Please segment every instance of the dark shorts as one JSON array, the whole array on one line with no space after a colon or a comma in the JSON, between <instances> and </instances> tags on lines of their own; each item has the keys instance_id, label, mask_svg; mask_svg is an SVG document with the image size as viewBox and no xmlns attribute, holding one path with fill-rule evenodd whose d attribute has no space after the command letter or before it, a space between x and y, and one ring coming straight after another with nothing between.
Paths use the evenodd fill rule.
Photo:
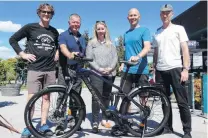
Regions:
<instances>
[{"instance_id":1,"label":"dark shorts","mask_svg":"<svg viewBox=\"0 0 208 138\"><path fill-rule=\"evenodd\" d=\"M123 87L123 91L126 93L128 93L135 87L141 86L145 86L149 85L149 80L148 82L149 76L146 74L127 74L126 80L124 80L124 74L123 72L121 79L121 86L123 82L124 83Z\"/></svg>"},{"instance_id":2,"label":"dark shorts","mask_svg":"<svg viewBox=\"0 0 208 138\"><path fill-rule=\"evenodd\" d=\"M36 93L42 89L48 86L49 85L55 84L56 80L55 71L48 71L44 72L36 71L28 71L27 79L27 83L28 93L32 94Z\"/></svg>"}]
</instances>

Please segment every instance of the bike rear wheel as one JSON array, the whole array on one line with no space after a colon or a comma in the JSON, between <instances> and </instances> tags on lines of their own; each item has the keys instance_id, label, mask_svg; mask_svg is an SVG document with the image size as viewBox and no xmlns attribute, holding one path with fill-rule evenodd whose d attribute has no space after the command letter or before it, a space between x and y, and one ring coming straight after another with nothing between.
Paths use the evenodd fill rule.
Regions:
<instances>
[{"instance_id":1,"label":"bike rear wheel","mask_svg":"<svg viewBox=\"0 0 208 138\"><path fill-rule=\"evenodd\" d=\"M137 90L130 95L130 97L136 101L139 105L146 106L150 112L150 114L147 119L147 121L144 132L144 136L149 137L149 136L153 136L159 133L163 128L168 119L170 111L170 103L167 97L160 90L153 87L149 87L151 88L141 88ZM129 121L127 122L126 126L129 132L135 136L141 136L142 129L141 124L144 117L144 112L131 101L127 98L125 98L122 103L120 109L121 114Z\"/></svg>"},{"instance_id":2,"label":"bike rear wheel","mask_svg":"<svg viewBox=\"0 0 208 138\"><path fill-rule=\"evenodd\" d=\"M27 127L35 137L41 138L45 138L46 136L40 132L39 131L41 119L41 113L42 115L41 108L42 100L43 96L48 95L50 95L50 104L48 112L47 119L46 123L52 131L54 135L50 137L64 138L67 138L74 134L77 131L81 124L84 116L85 115L85 111L83 107L83 102L80 96L74 91L71 92L68 97L67 103L64 104L62 99L61 101L61 105L59 109L58 110L56 109L57 105L57 100L60 94L63 95L67 92L65 88L56 87L58 88L50 87L52 88L47 88L35 94L29 101L26 106L24 116L25 122ZM64 121L64 133L60 135L56 136L55 131L56 127L60 125L62 122L62 125ZM70 128L67 120L70 118L74 118L74 122L72 126L70 123ZM72 113L76 110L76 112L73 117ZM69 113L67 112L71 111L72 115L68 115ZM69 98L71 101L73 102L69 102ZM65 108L61 107L65 106Z\"/></svg>"}]
</instances>

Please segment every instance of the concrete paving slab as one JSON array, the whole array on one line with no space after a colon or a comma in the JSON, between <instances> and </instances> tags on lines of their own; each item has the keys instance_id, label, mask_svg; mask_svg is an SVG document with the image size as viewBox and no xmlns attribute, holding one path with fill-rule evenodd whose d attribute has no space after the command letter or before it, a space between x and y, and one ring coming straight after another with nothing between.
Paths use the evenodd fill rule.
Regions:
<instances>
[{"instance_id":1,"label":"concrete paving slab","mask_svg":"<svg viewBox=\"0 0 208 138\"><path fill-rule=\"evenodd\" d=\"M26 103L27 90L22 90L20 94L20 96L9 97L5 96L0 96L0 114L4 117L17 129L21 132L24 127L25 127L24 118L24 110ZM82 123L82 125L83 131L79 132L78 132L71 137L76 138L83 137L90 138L97 138L112 137L110 134L110 130L100 126L100 133L96 134L91 133L91 127L90 123L91 117L91 94L85 87L82 92L82 96L86 105L87 117ZM197 116L201 114L201 111L196 111L195 114L192 114L192 134L193 138L206 138L207 136L207 119ZM177 107L177 104L174 103L172 104L173 108L173 126L175 133L173 134L169 134L156 136L150 138L180 138L183 133L182 128L179 111ZM8 130L2 127L0 127L0 138L20 138L20 134L12 133ZM116 79L115 84L119 84L119 79ZM126 137L121 137L124 138L128 138Z\"/></svg>"}]
</instances>

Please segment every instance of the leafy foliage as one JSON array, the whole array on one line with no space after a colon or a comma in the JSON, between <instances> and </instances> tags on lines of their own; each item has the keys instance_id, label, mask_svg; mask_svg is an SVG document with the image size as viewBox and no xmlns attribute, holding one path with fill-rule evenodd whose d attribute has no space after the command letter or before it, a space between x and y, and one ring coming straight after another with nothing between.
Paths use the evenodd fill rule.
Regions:
<instances>
[{"instance_id":1,"label":"leafy foliage","mask_svg":"<svg viewBox=\"0 0 208 138\"><path fill-rule=\"evenodd\" d=\"M124 49L123 42L123 38L124 37L120 36L118 38L118 45L116 46L118 57L118 59L119 61L124 59ZM117 69L117 74L115 75L120 76L121 75L119 71L120 64L118 62L117 67L116 71Z\"/></svg>"},{"instance_id":2,"label":"leafy foliage","mask_svg":"<svg viewBox=\"0 0 208 138\"><path fill-rule=\"evenodd\" d=\"M15 78L16 73L14 69L15 69L15 65L17 61L17 59L15 58L11 58L6 60L1 59L0 62L0 83L2 84L6 82L4 81L8 81L8 83L11 83L11 80L14 80Z\"/></svg>"},{"instance_id":3,"label":"leafy foliage","mask_svg":"<svg viewBox=\"0 0 208 138\"><path fill-rule=\"evenodd\" d=\"M89 36L89 31L87 30L85 30L83 36L85 39L86 45L87 45L89 40L91 40L91 38Z\"/></svg>"}]
</instances>

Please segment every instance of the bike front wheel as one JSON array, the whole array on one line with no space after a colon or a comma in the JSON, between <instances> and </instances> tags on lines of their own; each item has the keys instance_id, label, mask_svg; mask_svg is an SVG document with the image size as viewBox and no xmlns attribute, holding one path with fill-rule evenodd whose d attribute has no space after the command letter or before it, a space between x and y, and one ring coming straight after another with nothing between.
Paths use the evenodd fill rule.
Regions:
<instances>
[{"instance_id":1,"label":"bike front wheel","mask_svg":"<svg viewBox=\"0 0 208 138\"><path fill-rule=\"evenodd\" d=\"M39 92L34 95L28 102L26 106L24 116L25 122L27 127L34 136L40 138L45 138L46 136L45 134L44 134L40 131L41 123L43 120L53 133L52 137L51 135L46 137L68 138L76 132L80 126L84 117L85 113L83 102L80 95L74 91L72 89L72 92L68 95L67 102L63 104L63 97L65 93L66 95L66 90L65 88L55 87L48 87L50 88L46 88ZM56 135L56 129L61 125L64 130L62 134ZM45 97L46 99L50 99L47 106L46 107L47 103L43 106L43 98L45 101ZM61 107L57 108L58 104L57 101L60 101L60 106Z\"/></svg>"},{"instance_id":2,"label":"bike front wheel","mask_svg":"<svg viewBox=\"0 0 208 138\"><path fill-rule=\"evenodd\" d=\"M130 96L134 101L143 107L145 107L150 112L148 117L147 120L146 127L145 125L144 129L141 127L142 121L144 118L144 111L137 106L131 101L127 98L125 98L122 102L120 109L120 113L126 118L128 122L126 126L129 132L135 136L136 136L140 137L143 130L144 135L144 136L148 137L153 136L159 133L163 128L169 117L170 109L170 103L168 99L160 89L157 89L153 87L149 87L151 88L141 88L132 93Z\"/></svg>"}]
</instances>

